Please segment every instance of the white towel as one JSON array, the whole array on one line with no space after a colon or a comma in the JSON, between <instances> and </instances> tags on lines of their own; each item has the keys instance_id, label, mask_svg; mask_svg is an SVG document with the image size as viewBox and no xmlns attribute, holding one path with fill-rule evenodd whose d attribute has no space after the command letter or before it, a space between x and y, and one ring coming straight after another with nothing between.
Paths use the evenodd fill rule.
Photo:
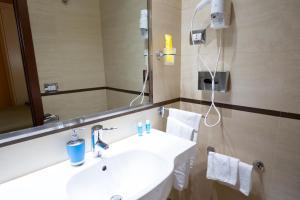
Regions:
<instances>
[{"instance_id":1,"label":"white towel","mask_svg":"<svg viewBox=\"0 0 300 200\"><path fill-rule=\"evenodd\" d=\"M171 117L168 117L167 121L167 125L166 132L181 138L187 139L192 141L194 136L194 129L191 127Z\"/></svg>"},{"instance_id":2,"label":"white towel","mask_svg":"<svg viewBox=\"0 0 300 200\"><path fill-rule=\"evenodd\" d=\"M200 121L201 119L201 115L196 113L180 110L172 108L170 108L169 111L169 117L171 117L178 120L179 121L187 125L192 127L196 132L199 130Z\"/></svg>"},{"instance_id":3,"label":"white towel","mask_svg":"<svg viewBox=\"0 0 300 200\"><path fill-rule=\"evenodd\" d=\"M174 169L174 180L173 187L179 191L181 191L186 188L188 187L188 183L190 170L190 166L188 162L186 163L184 163L176 167L176 169Z\"/></svg>"},{"instance_id":4,"label":"white towel","mask_svg":"<svg viewBox=\"0 0 300 200\"><path fill-rule=\"evenodd\" d=\"M228 184L228 185L233 187L236 186L237 182L239 163L239 159L234 158L220 154L212 152L209 152L208 158L207 177L208 179L220 181L222 183Z\"/></svg>"},{"instance_id":5,"label":"white towel","mask_svg":"<svg viewBox=\"0 0 300 200\"><path fill-rule=\"evenodd\" d=\"M242 162L239 162L239 183L237 185L236 189L240 189L238 190L244 194L244 195L249 196L250 190L251 192L252 184L252 174L253 166Z\"/></svg>"},{"instance_id":6,"label":"white towel","mask_svg":"<svg viewBox=\"0 0 300 200\"><path fill-rule=\"evenodd\" d=\"M172 108L170 108L169 111L169 117L171 117L193 128L194 129L192 141L196 143L198 143L198 133L201 117L202 115L197 113L180 110ZM190 160L190 168L192 168L194 164L195 158L196 160L195 156L192 156Z\"/></svg>"},{"instance_id":7,"label":"white towel","mask_svg":"<svg viewBox=\"0 0 300 200\"><path fill-rule=\"evenodd\" d=\"M140 11L140 29L148 29L148 13L147 9L144 9Z\"/></svg>"},{"instance_id":8,"label":"white towel","mask_svg":"<svg viewBox=\"0 0 300 200\"><path fill-rule=\"evenodd\" d=\"M167 127L166 132L175 136L189 140L193 140L194 129L191 127L171 117L168 117L167 122ZM175 168L174 171L174 180L173 187L178 190L181 191L188 186L188 182L190 170L190 162L185 162L187 163L183 163Z\"/></svg>"}]
</instances>

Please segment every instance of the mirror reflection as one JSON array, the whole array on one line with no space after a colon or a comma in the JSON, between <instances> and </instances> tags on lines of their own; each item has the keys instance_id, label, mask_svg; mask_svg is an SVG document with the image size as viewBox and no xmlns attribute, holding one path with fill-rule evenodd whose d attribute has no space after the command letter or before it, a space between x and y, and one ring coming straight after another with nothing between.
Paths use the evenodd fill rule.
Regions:
<instances>
[{"instance_id":1,"label":"mirror reflection","mask_svg":"<svg viewBox=\"0 0 300 200\"><path fill-rule=\"evenodd\" d=\"M43 110L44 124L67 120L100 112L133 106L141 105L149 103L149 73L148 50L148 21L147 0L91 0L87 1L79 0L27 0L28 8L37 68L37 73ZM26 77L22 64L22 58L12 2L0 0L1 6L1 16L0 83L0 132L8 132L14 130L18 130L40 124L33 124L34 118L31 113L33 105L29 100L26 87L31 80Z\"/></svg>"},{"instance_id":2,"label":"mirror reflection","mask_svg":"<svg viewBox=\"0 0 300 200\"><path fill-rule=\"evenodd\" d=\"M31 127L33 125L30 106L27 91L24 70L17 29L16 21L12 1L1 1L0 2L0 133Z\"/></svg>"}]
</instances>

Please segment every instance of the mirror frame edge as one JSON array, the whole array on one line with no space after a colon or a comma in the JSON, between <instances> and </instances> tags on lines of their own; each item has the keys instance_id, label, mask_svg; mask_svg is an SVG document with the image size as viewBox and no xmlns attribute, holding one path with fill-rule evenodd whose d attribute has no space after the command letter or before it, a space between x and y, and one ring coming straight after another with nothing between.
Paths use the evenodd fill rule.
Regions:
<instances>
[{"instance_id":1,"label":"mirror frame edge","mask_svg":"<svg viewBox=\"0 0 300 200\"><path fill-rule=\"evenodd\" d=\"M24 69L27 88L29 98L32 117L33 122L33 126L38 126L43 125L44 117L44 113L40 89L39 82L37 67L34 48L30 22L27 0L13 0L13 4L15 15L18 33L21 52L23 65Z\"/></svg>"}]
</instances>

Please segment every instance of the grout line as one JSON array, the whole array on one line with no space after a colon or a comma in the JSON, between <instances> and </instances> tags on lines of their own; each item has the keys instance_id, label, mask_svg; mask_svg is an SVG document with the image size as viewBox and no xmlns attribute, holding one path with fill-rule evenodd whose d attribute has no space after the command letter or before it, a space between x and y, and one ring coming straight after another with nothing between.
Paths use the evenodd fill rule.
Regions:
<instances>
[{"instance_id":1,"label":"grout line","mask_svg":"<svg viewBox=\"0 0 300 200\"><path fill-rule=\"evenodd\" d=\"M247 112L252 113L260 114L278 117L285 118L300 120L300 114L295 113L291 113L273 110L267 109L257 108L245 106L235 105L231 104L219 103L216 102L215 104L217 107L234 110ZM198 104L201 105L206 105L208 106L212 103L209 101L199 100L187 98L180 98L180 101L188 103Z\"/></svg>"},{"instance_id":2,"label":"grout line","mask_svg":"<svg viewBox=\"0 0 300 200\"><path fill-rule=\"evenodd\" d=\"M41 96L45 97L46 96L60 95L65 94L77 93L84 92L100 90L108 90L121 92L131 94L139 95L142 92L132 90L120 89L121 88L107 87L95 87L93 88L78 89L72 90L59 91L51 93L41 93ZM149 93L145 93L145 96L149 96Z\"/></svg>"}]
</instances>

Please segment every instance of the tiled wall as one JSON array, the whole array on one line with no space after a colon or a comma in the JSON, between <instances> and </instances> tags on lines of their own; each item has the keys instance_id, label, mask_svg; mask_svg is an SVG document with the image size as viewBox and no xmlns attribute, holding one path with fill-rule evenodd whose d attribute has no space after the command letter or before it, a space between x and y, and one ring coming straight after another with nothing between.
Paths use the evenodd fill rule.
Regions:
<instances>
[{"instance_id":1,"label":"tiled wall","mask_svg":"<svg viewBox=\"0 0 300 200\"><path fill-rule=\"evenodd\" d=\"M54 114L58 115L61 121L71 119L85 115L89 115L100 112L107 111L107 90L94 90L96 91L91 91L76 93L65 94L57 95L42 97L43 101L43 105L44 111Z\"/></svg>"},{"instance_id":2,"label":"tiled wall","mask_svg":"<svg viewBox=\"0 0 300 200\"><path fill-rule=\"evenodd\" d=\"M76 89L106 86L140 91L142 83L141 77L144 61L143 54L144 45L140 36L139 27L139 10L146 7L146 1L115 2L103 0L94 0L87 2L75 0L66 5L59 1L54 1L28 0L29 11L36 55L41 90L43 91L43 84L46 83L58 82L60 91ZM151 59L153 69L153 79L154 103L179 97L180 91L180 62L181 30L177 23L172 22L181 20L181 2L178 0L174 1L158 0L152 0L152 25L153 39L151 56L164 47L164 34L168 33L173 35L174 46L177 50L176 62L174 66L166 66L153 55ZM118 33L123 33L122 29L128 29L128 26L137 37L132 40L126 39L127 34L118 36ZM125 12L120 8L116 15L111 15L112 6L122 3L122 8L127 8ZM59 114L60 110L54 110L55 106L50 106L44 105L45 113ZM61 107L65 104L54 100L59 98L43 97L43 103L49 102L53 102ZM130 24L126 23L112 24L107 21L117 22L121 19L133 22ZM108 104L105 98L102 98L102 105ZM100 6L105 6L107 9L100 11ZM139 66L131 61L136 59L139 64ZM139 67L140 70L127 70L133 68ZM100 30L99 28L101 24L106 29ZM115 62L122 57L122 63ZM115 44L119 44L122 48L116 48ZM64 111L68 116L73 114ZM123 75L120 79L116 78L121 74ZM105 51L103 53L102 45L103 43ZM90 97L91 93L84 93ZM105 72L108 78L105 81ZM88 80L81 80L82 77ZM133 4L137 7L129 6ZM132 11L128 12L129 7ZM115 18L119 20L110 20ZM139 50L142 54L138 54ZM73 55L77 55L75 59ZM100 110L105 109L101 107Z\"/></svg>"},{"instance_id":3,"label":"tiled wall","mask_svg":"<svg viewBox=\"0 0 300 200\"><path fill-rule=\"evenodd\" d=\"M282 118L226 109L221 109L222 117L222 121L221 125L214 128L207 128L201 123L198 139L199 143L197 147L198 149L195 165L191 172L189 188L183 192L179 193L174 190L171 196L173 200L198 200L200 196L202 200L244 200L248 199L253 200L298 200L300 197L299 187L300 183L300 175L299 171L300 163L298 156L300 153L299 140L300 136L299 133L300 125L299 120L287 119ZM254 171L252 176L253 180L253 186L251 194L248 198L241 194L241 193L230 188L206 179L207 157L207 146L214 146L217 152L236 157L250 164L256 160L260 160L264 162L265 166L265 171L261 173ZM205 113L209 107L206 106L182 102L179 107L184 110L200 113ZM216 116L212 116L210 120L216 120Z\"/></svg>"},{"instance_id":4,"label":"tiled wall","mask_svg":"<svg viewBox=\"0 0 300 200\"><path fill-rule=\"evenodd\" d=\"M41 90L43 93L43 84L57 82L59 86L60 91L107 86L122 89L140 91L142 87L143 82L142 78L144 66L144 49L147 48L147 44L141 36L139 27L140 9L147 9L147 0L140 1L140 0L121 1L117 0L94 0L86 2L78 0L75 0L65 5L60 1L56 1L28 0L28 4L36 57ZM101 92L97 95L98 99L91 99L95 97L95 92L88 92L77 94L68 94L57 96L46 96L42 98L43 102L44 112L59 115L62 120L76 117L82 115L90 114L92 110L99 112L113 108L118 105L124 107L136 96L120 93L118 94L125 97L112 100L116 92ZM95 102L89 104L81 105L81 102ZM68 105L73 101L74 105ZM79 107L78 111L73 107Z\"/></svg>"},{"instance_id":5,"label":"tiled wall","mask_svg":"<svg viewBox=\"0 0 300 200\"><path fill-rule=\"evenodd\" d=\"M58 83L60 91L73 90L106 86L103 56L101 29L100 9L99 0L93 0L85 1L75 0L65 5L62 1L44 0L28 0L29 13L34 45L41 91L44 92L44 83ZM90 92L52 96L46 96L42 98L44 110L44 113L49 113L57 115L63 120L77 117L88 114L107 110L107 99L105 91ZM83 105L82 102L90 102Z\"/></svg>"},{"instance_id":6,"label":"tiled wall","mask_svg":"<svg viewBox=\"0 0 300 200\"><path fill-rule=\"evenodd\" d=\"M132 94L121 92L111 90L107 90L107 108L109 109L113 109L123 107L127 107L131 104L129 103L139 95L136 94ZM148 96L144 96L144 100L143 104L148 104L149 102L149 98ZM138 100L133 103L133 105L139 105L141 101L141 98L138 99Z\"/></svg>"},{"instance_id":7,"label":"tiled wall","mask_svg":"<svg viewBox=\"0 0 300 200\"><path fill-rule=\"evenodd\" d=\"M218 102L283 111L287 112L300 113L300 88L296 86L300 84L300 69L299 67L300 59L299 55L300 51L300 23L294 23L294 20L300 18L300 13L297 11L300 6L300 1L296 0L266 0L262 1L258 0L232 0L233 4L232 19L231 25L229 29L224 30L223 36L225 49L219 69L230 70L231 82L231 87L230 92L226 94L217 94L216 98ZM181 29L182 39L181 84L181 97L209 100L210 96L209 94L197 90L197 70L205 70L203 63L197 66L195 62L195 57L196 53L195 48L189 45L189 37L188 32L192 13L196 4L200 0L182 0L182 24ZM212 68L214 66L217 55L216 38L216 31L210 29L207 34L207 43L200 49L200 53L204 61ZM199 27L199 24L207 24L210 11L208 7L197 15L195 22L195 28Z\"/></svg>"},{"instance_id":8,"label":"tiled wall","mask_svg":"<svg viewBox=\"0 0 300 200\"><path fill-rule=\"evenodd\" d=\"M61 1L43 0L28 0L29 13L36 58L41 90L43 93L43 83L49 83L58 82L61 91L105 86L105 81L102 44L99 0L81 1L77 0L71 1L66 5Z\"/></svg>"},{"instance_id":9,"label":"tiled wall","mask_svg":"<svg viewBox=\"0 0 300 200\"><path fill-rule=\"evenodd\" d=\"M137 91L141 91L143 83L143 70L146 69L144 57L144 49L148 48L148 41L144 40L141 36L139 25L140 21L140 11L147 8L147 0L128 0L124 1L116 0L100 0L100 6L101 20L103 44L103 52L106 81L106 86L121 89ZM121 107L125 107L129 105L131 100L135 98L137 95L123 93L121 92L107 90L107 110ZM147 97L144 102L149 102ZM149 92L147 88L145 92Z\"/></svg>"},{"instance_id":10,"label":"tiled wall","mask_svg":"<svg viewBox=\"0 0 300 200\"><path fill-rule=\"evenodd\" d=\"M190 199L195 200L201 199L206 200L240 200L244 199L261 200L296 200L300 198L299 185L300 187L299 159L300 149L298 144L300 139L299 131L300 125L299 120L288 119L225 109L221 109L222 117L222 124L214 128L206 128L202 122L200 130L197 161L197 165L192 171L189 189L181 193L173 192L172 200ZM300 5L298 0L266 0L262 1L254 0L233 0L232 24L229 29L224 30L223 36L225 48L220 67L221 70L230 70L231 76L231 85L230 92L216 95L216 102L288 112L300 113L300 88L298 87L300 78L300 61L299 57L300 49L300 23L293 23L294 19L299 19L300 15L297 9ZM209 145L215 147L218 152L237 157L246 162L251 163L256 159L261 160L266 164L266 171L260 175L254 171L253 175L253 191L248 199L238 192L206 179L207 156L206 149ZM196 49L189 45L188 31L192 12L198 0L182 0L182 10L181 33L182 37L181 52L181 97L204 100L210 100L210 93L197 91L197 70L205 70L202 62L198 67L195 63ZM207 42L200 50L200 54L204 61L213 67L216 59L217 51L216 32L208 29L207 36ZM202 113L206 113L209 107L188 103L181 102L181 109ZM209 6L197 15L195 27L200 27L200 24L207 24L210 10ZM213 114L211 121L217 117Z\"/></svg>"},{"instance_id":11,"label":"tiled wall","mask_svg":"<svg viewBox=\"0 0 300 200\"><path fill-rule=\"evenodd\" d=\"M180 61L181 37L180 24L175 22L180 22L181 16L181 5L180 0L152 0L152 23L153 43L152 41L153 49L152 55L159 50L163 50L165 45L164 38L164 34L168 33L173 36L173 47L177 49L177 54L174 66L165 66L162 61L157 60L156 56L152 56L153 68L153 96L154 102L158 102L175 98L178 98L180 94Z\"/></svg>"},{"instance_id":12,"label":"tiled wall","mask_svg":"<svg viewBox=\"0 0 300 200\"><path fill-rule=\"evenodd\" d=\"M139 91L141 89L143 82L143 69L147 69L144 65L144 49L147 49L147 44L141 36L139 25L140 21L140 10L147 9L147 0L128 0L124 1L116 0L100 0L101 19L104 55L104 59L106 80L106 86L123 89Z\"/></svg>"}]
</instances>

